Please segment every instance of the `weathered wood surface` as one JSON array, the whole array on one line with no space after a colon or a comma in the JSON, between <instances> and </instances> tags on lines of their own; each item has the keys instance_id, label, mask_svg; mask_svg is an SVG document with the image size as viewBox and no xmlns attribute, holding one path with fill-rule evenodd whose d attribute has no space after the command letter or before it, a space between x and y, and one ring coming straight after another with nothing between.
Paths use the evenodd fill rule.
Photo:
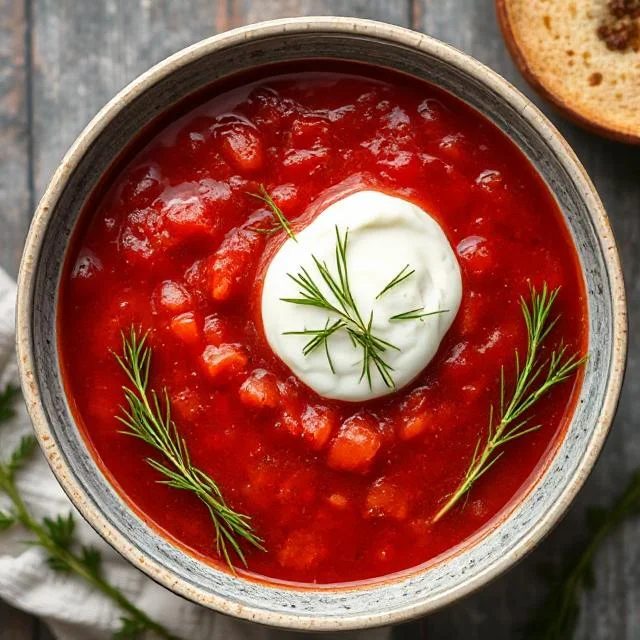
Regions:
<instances>
[{"instance_id":1,"label":"weathered wood surface","mask_svg":"<svg viewBox=\"0 0 640 640\"><path fill-rule=\"evenodd\" d=\"M599 464L566 519L527 560L483 591L417 625L402 628L397 637L419 638L421 628L427 638L508 640L517 636L516 631L546 591L536 572L541 563L556 562L574 549L582 534L585 506L605 503L618 492L634 468L640 467L640 334L637 330L640 317L640 149L605 141L585 132L559 117L524 84L505 50L495 19L493 0L184 0L177 2L170 0L0 0L0 215L0 264L14 273L32 207L66 148L100 106L133 77L170 53L201 38L240 24L276 17L304 15L350 15L377 19L412 27L451 43L491 66L531 96L556 123L584 162L607 206L620 247L627 283L630 312L630 359L624 393L615 426ZM597 560L597 587L585 597L577 639L581 640L635 640L640 637L640 521L635 520L608 542ZM0 606L0 639L44 638L35 623Z\"/></svg>"}]
</instances>

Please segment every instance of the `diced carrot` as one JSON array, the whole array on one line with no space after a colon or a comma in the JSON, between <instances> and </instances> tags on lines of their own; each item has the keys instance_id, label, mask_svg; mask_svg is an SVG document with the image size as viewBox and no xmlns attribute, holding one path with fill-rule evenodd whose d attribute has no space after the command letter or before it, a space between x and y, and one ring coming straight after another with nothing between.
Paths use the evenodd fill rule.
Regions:
<instances>
[{"instance_id":1,"label":"diced carrot","mask_svg":"<svg viewBox=\"0 0 640 640\"><path fill-rule=\"evenodd\" d=\"M427 430L431 422L429 414L423 412L423 414L407 417L402 424L400 431L400 437L404 440L410 440L420 435Z\"/></svg>"},{"instance_id":2,"label":"diced carrot","mask_svg":"<svg viewBox=\"0 0 640 640\"><path fill-rule=\"evenodd\" d=\"M385 517L400 520L405 520L409 512L409 501L406 492L400 490L396 484L387 478L384 477L379 479L373 484L368 493L366 499L364 516L372 518Z\"/></svg>"},{"instance_id":3,"label":"diced carrot","mask_svg":"<svg viewBox=\"0 0 640 640\"><path fill-rule=\"evenodd\" d=\"M326 445L330 437L336 428L338 423L338 418L336 414L326 407L320 406L308 406L301 415L302 431L302 436L311 446L312 450L320 450Z\"/></svg>"},{"instance_id":4,"label":"diced carrot","mask_svg":"<svg viewBox=\"0 0 640 640\"><path fill-rule=\"evenodd\" d=\"M429 389L425 388L418 388L411 392L403 402L400 408L400 418L397 429L398 436L403 440L410 440L424 433L428 428L433 426L434 422L434 407L435 401Z\"/></svg>"},{"instance_id":5,"label":"diced carrot","mask_svg":"<svg viewBox=\"0 0 640 640\"><path fill-rule=\"evenodd\" d=\"M292 532L278 552L278 560L283 567L298 570L310 569L318 565L321 560L326 557L327 553L326 547L318 537L311 531L300 530Z\"/></svg>"},{"instance_id":6,"label":"diced carrot","mask_svg":"<svg viewBox=\"0 0 640 640\"><path fill-rule=\"evenodd\" d=\"M348 501L347 497L342 494L338 493L334 493L329 496L327 500L330 505L335 508L340 510L345 509L348 505Z\"/></svg>"},{"instance_id":7,"label":"diced carrot","mask_svg":"<svg viewBox=\"0 0 640 640\"><path fill-rule=\"evenodd\" d=\"M244 172L253 172L258 170L263 166L265 154L263 144L258 130L251 125L238 122L225 126L220 132L220 150L226 161L237 169Z\"/></svg>"},{"instance_id":8,"label":"diced carrot","mask_svg":"<svg viewBox=\"0 0 640 640\"><path fill-rule=\"evenodd\" d=\"M210 379L216 382L223 382L244 370L248 362L248 357L245 351L240 345L230 344L223 344L219 346L209 345L205 349L202 355L202 363L205 371L208 375Z\"/></svg>"},{"instance_id":9,"label":"diced carrot","mask_svg":"<svg viewBox=\"0 0 640 640\"><path fill-rule=\"evenodd\" d=\"M175 314L181 313L188 310L191 306L192 302L190 294L183 286L176 282L169 280L165 280L156 291L154 298L156 302L156 309Z\"/></svg>"},{"instance_id":10,"label":"diced carrot","mask_svg":"<svg viewBox=\"0 0 640 640\"><path fill-rule=\"evenodd\" d=\"M196 344L200 338L200 330L196 316L193 312L185 312L173 318L172 319L170 324L172 332L181 340L188 344Z\"/></svg>"},{"instance_id":11,"label":"diced carrot","mask_svg":"<svg viewBox=\"0 0 640 640\"><path fill-rule=\"evenodd\" d=\"M210 271L210 289L212 298L216 301L222 302L232 298L250 278L262 239L261 235L246 229L235 229L226 237L214 255Z\"/></svg>"},{"instance_id":12,"label":"diced carrot","mask_svg":"<svg viewBox=\"0 0 640 640\"><path fill-rule=\"evenodd\" d=\"M276 379L272 374L263 369L257 369L244 381L239 390L239 397L242 403L247 406L254 409L273 409L277 407L280 399Z\"/></svg>"},{"instance_id":13,"label":"diced carrot","mask_svg":"<svg viewBox=\"0 0 640 640\"><path fill-rule=\"evenodd\" d=\"M381 439L375 428L374 418L361 414L356 414L343 423L338 434L330 445L327 463L330 468L349 471L365 471L376 455L381 445Z\"/></svg>"}]
</instances>

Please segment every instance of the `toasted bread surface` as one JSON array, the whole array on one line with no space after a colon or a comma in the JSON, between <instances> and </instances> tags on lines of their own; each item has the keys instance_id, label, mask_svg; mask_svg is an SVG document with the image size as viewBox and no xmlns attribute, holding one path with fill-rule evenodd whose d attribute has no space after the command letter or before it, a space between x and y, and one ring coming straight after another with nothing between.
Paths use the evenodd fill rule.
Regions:
<instances>
[{"instance_id":1,"label":"toasted bread surface","mask_svg":"<svg viewBox=\"0 0 640 640\"><path fill-rule=\"evenodd\" d=\"M579 123L602 134L627 142L640 144L640 54L632 42L623 50L609 48L598 31L602 25L610 24L612 19L610 4L605 0L496 0L498 15L507 45L520 69L531 84L554 103L568 116Z\"/></svg>"}]
</instances>

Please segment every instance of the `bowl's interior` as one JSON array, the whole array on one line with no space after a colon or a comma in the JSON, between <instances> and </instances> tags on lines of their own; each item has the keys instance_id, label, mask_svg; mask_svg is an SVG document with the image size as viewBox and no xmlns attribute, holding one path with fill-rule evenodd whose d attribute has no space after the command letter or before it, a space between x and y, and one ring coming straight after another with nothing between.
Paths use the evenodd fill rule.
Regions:
<instances>
[{"instance_id":1,"label":"bowl's interior","mask_svg":"<svg viewBox=\"0 0 640 640\"><path fill-rule=\"evenodd\" d=\"M410 32L374 23L320 19L313 22L281 23L225 34L183 52L132 85L100 114L77 143L43 201L29 239L22 277L19 345L28 353L23 375L35 374L40 404L31 409L37 432L62 483L90 522L132 561L170 588L213 608L270 624L301 628L350 628L389 623L431 610L476 588L524 555L562 514L595 460L607 432L620 383L623 345L614 345L614 329L623 322L619 317L621 285L614 248L597 198L576 162L544 120L527 101L492 73L445 45ZM127 508L90 457L67 404L60 377L56 343L56 292L66 248L78 215L94 187L125 146L147 124L180 100L225 75L268 63L296 60L302 58L333 58L377 64L411 74L447 89L493 120L524 151L554 193L570 227L585 275L589 309L589 362L574 419L556 455L539 481L505 520L475 543L427 569L360 588L289 589L235 578L179 551Z\"/></svg>"}]
</instances>

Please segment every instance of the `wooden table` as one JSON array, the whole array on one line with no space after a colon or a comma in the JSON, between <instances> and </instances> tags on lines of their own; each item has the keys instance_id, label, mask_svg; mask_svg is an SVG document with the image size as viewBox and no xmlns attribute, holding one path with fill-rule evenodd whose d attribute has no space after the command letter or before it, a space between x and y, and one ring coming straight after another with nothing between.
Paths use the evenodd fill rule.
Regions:
<instances>
[{"instance_id":1,"label":"wooden table","mask_svg":"<svg viewBox=\"0 0 640 640\"><path fill-rule=\"evenodd\" d=\"M630 316L630 356L626 383L616 423L598 466L565 520L525 562L481 592L423 621L421 627L427 638L510 640L545 592L545 585L538 579L537 568L541 563L558 562L581 540L585 506L604 503L618 493L633 469L640 467L640 323L640 150L597 138L564 121L530 91L516 71L504 47L495 19L493 0L127 0L0 0L0 264L15 275L32 210L63 153L95 112L132 78L169 54L200 39L235 26L274 17L328 14L359 16L391 22L431 34L477 57L525 91L549 114L573 146L599 189L612 221L621 253L627 282ZM597 587L584 598L578 634L579 640L640 639L640 519L636 519L606 543L596 562ZM39 622L0 604L0 640L18 640L50 637ZM420 637L420 625L400 629L398 637Z\"/></svg>"}]
</instances>

